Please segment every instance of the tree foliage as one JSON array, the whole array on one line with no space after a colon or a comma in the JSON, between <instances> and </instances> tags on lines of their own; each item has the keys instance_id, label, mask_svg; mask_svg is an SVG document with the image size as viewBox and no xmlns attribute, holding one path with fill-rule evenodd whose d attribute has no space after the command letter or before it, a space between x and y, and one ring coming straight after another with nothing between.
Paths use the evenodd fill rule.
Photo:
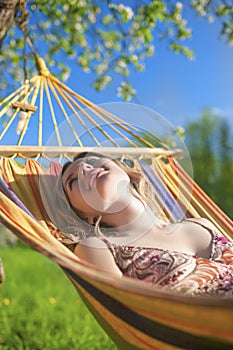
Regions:
<instances>
[{"instance_id":1,"label":"tree foliage","mask_svg":"<svg viewBox=\"0 0 233 350\"><path fill-rule=\"evenodd\" d=\"M160 41L164 41L169 49L192 59L194 54L192 50L185 45L185 40L191 37L192 32L184 15L186 8L190 7L200 15L211 21L217 18L222 21L221 34L225 36L229 44L233 44L233 11L232 0L224 1L193 0L189 2L170 0L133 0L127 1L95 0L53 0L49 1L41 0L10 1L15 4L14 13L15 22L5 32L0 54L0 72L1 76L0 89L5 89L9 81L21 81L35 68L31 53L33 52L43 56L54 72L61 75L64 80L68 77L70 61L75 62L85 71L95 73L93 85L98 91L110 85L113 72L120 74L122 78L117 94L127 100L134 96L136 92L130 83L129 74L135 71L142 71L145 66L146 58L153 55L159 49ZM0 20L2 10L8 1L0 0Z\"/></svg>"},{"instance_id":2,"label":"tree foliage","mask_svg":"<svg viewBox=\"0 0 233 350\"><path fill-rule=\"evenodd\" d=\"M186 130L186 142L191 157L194 173L194 179L209 196L232 218L233 218L233 151L233 132L229 121L220 116L216 116L211 110L206 110L198 120L188 123Z\"/></svg>"}]
</instances>

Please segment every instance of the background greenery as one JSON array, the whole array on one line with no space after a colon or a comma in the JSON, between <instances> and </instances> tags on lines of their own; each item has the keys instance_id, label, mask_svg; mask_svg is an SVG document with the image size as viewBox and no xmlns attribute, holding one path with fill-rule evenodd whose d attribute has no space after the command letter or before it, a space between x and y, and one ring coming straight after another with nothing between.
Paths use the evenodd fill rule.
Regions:
<instances>
[{"instance_id":1,"label":"background greenery","mask_svg":"<svg viewBox=\"0 0 233 350\"><path fill-rule=\"evenodd\" d=\"M187 124L185 130L185 143L188 148L191 158L195 180L200 186L221 209L233 220L233 134L232 125L229 120L225 119L221 115L215 114L213 110L207 108L198 119Z\"/></svg>"},{"instance_id":2,"label":"background greenery","mask_svg":"<svg viewBox=\"0 0 233 350\"><path fill-rule=\"evenodd\" d=\"M47 258L20 243L12 248L0 248L0 254L4 264L6 275L6 280L0 287L0 350L59 350L63 349L80 350L114 350L116 347L100 327L83 303L76 290L60 268Z\"/></svg>"}]
</instances>

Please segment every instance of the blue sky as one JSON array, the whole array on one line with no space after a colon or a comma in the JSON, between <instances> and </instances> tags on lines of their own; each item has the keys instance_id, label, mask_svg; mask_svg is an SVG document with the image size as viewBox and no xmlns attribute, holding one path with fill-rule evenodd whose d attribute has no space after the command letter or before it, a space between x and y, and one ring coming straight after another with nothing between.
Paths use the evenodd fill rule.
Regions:
<instances>
[{"instance_id":1,"label":"blue sky","mask_svg":"<svg viewBox=\"0 0 233 350\"><path fill-rule=\"evenodd\" d=\"M167 49L165 43L160 46L155 45L156 55L146 60L146 68L144 72L134 73L130 78L133 85L137 92L137 96L135 100L131 100L131 103L138 103L150 108L160 113L171 123L175 126L180 125L185 126L186 121L196 119L205 108L211 107L222 116L226 116L229 120L233 121L233 48L228 46L225 38L219 38L220 27L219 23L209 23L204 19L198 18L190 11L187 15L188 23L193 31L192 39L187 40L186 44L195 51L195 60L191 61L181 55L177 55ZM81 72L78 67L73 67L71 76L67 82L68 85L76 91L98 104L108 102L118 102L123 101L116 94L117 85L120 81L120 77L115 77L113 83L106 89L100 92L95 92L91 85L93 79L92 75Z\"/></svg>"}]
</instances>

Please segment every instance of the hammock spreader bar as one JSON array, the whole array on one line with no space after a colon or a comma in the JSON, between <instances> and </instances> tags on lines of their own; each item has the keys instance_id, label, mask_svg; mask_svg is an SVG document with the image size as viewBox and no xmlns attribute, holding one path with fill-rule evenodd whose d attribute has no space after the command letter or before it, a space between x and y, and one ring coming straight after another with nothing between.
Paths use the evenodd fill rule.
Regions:
<instances>
[{"instance_id":1,"label":"hammock spreader bar","mask_svg":"<svg viewBox=\"0 0 233 350\"><path fill-rule=\"evenodd\" d=\"M52 158L58 158L60 155L69 157L73 157L79 153L84 152L93 152L93 151L93 147L75 147L39 146L0 146L0 156L8 157L17 156L17 155L30 158L35 157L38 155L44 155L48 156ZM143 148L115 147L100 147L94 149L95 152L101 153L107 156L114 157L118 157L127 154L131 157L138 158L142 157L142 155L150 157L159 155L167 157L174 156L180 157L184 152L180 149L174 149L152 148Z\"/></svg>"}]
</instances>

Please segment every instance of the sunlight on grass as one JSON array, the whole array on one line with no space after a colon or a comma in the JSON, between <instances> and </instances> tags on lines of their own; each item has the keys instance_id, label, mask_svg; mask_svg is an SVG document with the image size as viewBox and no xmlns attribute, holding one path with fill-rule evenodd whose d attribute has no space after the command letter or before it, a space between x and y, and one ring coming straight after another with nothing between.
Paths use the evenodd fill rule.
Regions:
<instances>
[{"instance_id":1,"label":"sunlight on grass","mask_svg":"<svg viewBox=\"0 0 233 350\"><path fill-rule=\"evenodd\" d=\"M27 247L15 247L11 249L0 249L0 255L4 264L6 275L6 280L0 287L0 350L59 350L63 349L78 350L92 350L105 349L114 350L116 347L94 319L83 303L76 290L60 268L48 259Z\"/></svg>"}]
</instances>

